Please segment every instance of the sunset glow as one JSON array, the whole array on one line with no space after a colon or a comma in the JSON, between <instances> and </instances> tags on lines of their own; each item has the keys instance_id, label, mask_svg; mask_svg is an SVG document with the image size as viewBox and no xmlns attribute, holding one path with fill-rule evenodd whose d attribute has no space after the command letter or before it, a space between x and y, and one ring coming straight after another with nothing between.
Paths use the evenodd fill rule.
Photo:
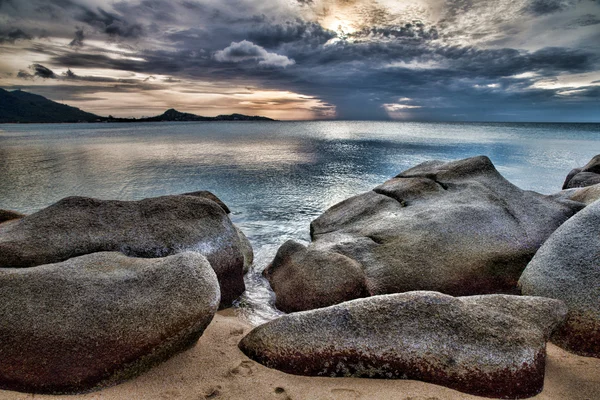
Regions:
<instances>
[{"instance_id":1,"label":"sunset glow","mask_svg":"<svg viewBox=\"0 0 600 400\"><path fill-rule=\"evenodd\" d=\"M169 107L210 116L227 113L259 114L278 119L330 119L505 120L505 114L520 115L519 120L538 120L545 109L550 120L597 121L600 74L600 5L597 1L559 2L548 0L529 0L467 3L430 0L393 1L383 0L279 0L263 4L248 0L234 0L225 3L214 0L190 1L136 0L107 3L99 0L56 2L33 0L25 2L0 2L0 87L7 90L22 89L96 113L127 117L155 114ZM413 99L410 105L395 102L401 96Z\"/></svg>"}]
</instances>

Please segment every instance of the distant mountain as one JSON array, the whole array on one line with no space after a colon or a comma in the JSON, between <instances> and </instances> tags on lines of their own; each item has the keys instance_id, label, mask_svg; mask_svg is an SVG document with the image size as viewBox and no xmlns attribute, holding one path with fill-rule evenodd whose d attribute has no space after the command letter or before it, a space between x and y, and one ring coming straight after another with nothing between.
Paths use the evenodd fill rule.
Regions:
<instances>
[{"instance_id":1,"label":"distant mountain","mask_svg":"<svg viewBox=\"0 0 600 400\"><path fill-rule=\"evenodd\" d=\"M152 122L175 121L274 121L270 118L258 116L249 116L240 114L222 115L215 117L206 117L188 113L183 113L174 109L170 109L158 116L137 119L133 118L124 118L104 117L83 111L77 108L55 102L42 96L18 90L10 92L0 88L0 123L61 123L84 122Z\"/></svg>"},{"instance_id":2,"label":"distant mountain","mask_svg":"<svg viewBox=\"0 0 600 400\"><path fill-rule=\"evenodd\" d=\"M157 116L145 118L138 119L138 121L143 122L168 121L208 121L213 120L213 118L200 116L194 114L188 113L183 113L178 111L174 109L169 109L162 114Z\"/></svg>"},{"instance_id":3,"label":"distant mountain","mask_svg":"<svg viewBox=\"0 0 600 400\"><path fill-rule=\"evenodd\" d=\"M139 119L136 119L137 122L146 122L169 121L273 121L273 119L259 116L249 116L241 114L220 115L216 117L206 117L188 113L183 113L174 109L170 109L158 116Z\"/></svg>"},{"instance_id":4,"label":"distant mountain","mask_svg":"<svg viewBox=\"0 0 600 400\"><path fill-rule=\"evenodd\" d=\"M91 113L85 112L77 108L54 102L42 96L18 90L9 92L0 88L0 123L13 123L17 122L26 123L50 123L67 122L89 122L102 120L102 118Z\"/></svg>"}]
</instances>

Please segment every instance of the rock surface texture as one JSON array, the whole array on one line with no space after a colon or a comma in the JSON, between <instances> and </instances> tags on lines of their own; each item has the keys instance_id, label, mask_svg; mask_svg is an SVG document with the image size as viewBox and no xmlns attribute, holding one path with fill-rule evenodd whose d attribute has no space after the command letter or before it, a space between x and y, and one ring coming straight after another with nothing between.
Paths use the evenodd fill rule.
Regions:
<instances>
[{"instance_id":1,"label":"rock surface texture","mask_svg":"<svg viewBox=\"0 0 600 400\"><path fill-rule=\"evenodd\" d=\"M358 297L418 290L432 290L454 295L469 295L491 293L517 293L517 282L523 270L537 250L556 228L582 208L584 204L559 197L547 196L519 189L501 176L487 157L477 157L453 162L432 161L421 164L400 174L371 191L348 199L332 207L311 223L312 243L308 246L286 243L264 273L276 293L276 307L288 312L322 307Z\"/></svg>"},{"instance_id":2,"label":"rock surface texture","mask_svg":"<svg viewBox=\"0 0 600 400\"><path fill-rule=\"evenodd\" d=\"M0 223L5 222L11 220L18 219L24 217L25 215L15 211L10 210L6 210L0 209Z\"/></svg>"},{"instance_id":3,"label":"rock surface texture","mask_svg":"<svg viewBox=\"0 0 600 400\"><path fill-rule=\"evenodd\" d=\"M208 198L204 191L202 196L196 194L167 196L134 201L116 201L79 197L68 197L40 211L17 220L6 222L0 226L0 268L21 268L59 262L85 254L104 251L118 251L128 256L149 258L162 257L185 251L195 251L205 256L215 271L221 285L221 300L223 306L228 306L244 291L243 272L245 262L251 255L251 248L238 233L237 229L231 222L222 205Z\"/></svg>"},{"instance_id":4,"label":"rock surface texture","mask_svg":"<svg viewBox=\"0 0 600 400\"><path fill-rule=\"evenodd\" d=\"M39 393L72 393L88 391L115 384L141 373L174 354L194 344L211 321L219 305L219 285L215 274L205 257L197 253L187 252L163 258L151 259L131 258L115 252L101 252L70 259L64 262L20 269L0 269L0 388Z\"/></svg>"},{"instance_id":5,"label":"rock surface texture","mask_svg":"<svg viewBox=\"0 0 600 400\"><path fill-rule=\"evenodd\" d=\"M519 281L522 292L527 295L543 296L563 300L569 310L566 322L552 337L552 341L558 345L579 355L600 357L600 201L596 201L567 222L556 231L541 248L525 269Z\"/></svg>"},{"instance_id":6,"label":"rock surface texture","mask_svg":"<svg viewBox=\"0 0 600 400\"><path fill-rule=\"evenodd\" d=\"M571 170L567 176L563 185L563 189L566 189L584 187L594 185L600 183L600 154L592 158L584 167Z\"/></svg>"},{"instance_id":7,"label":"rock surface texture","mask_svg":"<svg viewBox=\"0 0 600 400\"><path fill-rule=\"evenodd\" d=\"M546 341L553 329L564 319L566 308L562 302L545 298L502 295L476 296L457 298L434 292L411 292L402 294L384 295L355 300L320 309L286 315L252 330L240 343L241 350L252 359L272 368L297 375L414 379L442 385L471 394L502 398L521 398L535 395L543 389Z\"/></svg>"},{"instance_id":8,"label":"rock surface texture","mask_svg":"<svg viewBox=\"0 0 600 400\"><path fill-rule=\"evenodd\" d=\"M589 205L596 201L600 199L600 183L585 187L566 189L561 191L553 196L564 198L583 203L584 204Z\"/></svg>"}]
</instances>

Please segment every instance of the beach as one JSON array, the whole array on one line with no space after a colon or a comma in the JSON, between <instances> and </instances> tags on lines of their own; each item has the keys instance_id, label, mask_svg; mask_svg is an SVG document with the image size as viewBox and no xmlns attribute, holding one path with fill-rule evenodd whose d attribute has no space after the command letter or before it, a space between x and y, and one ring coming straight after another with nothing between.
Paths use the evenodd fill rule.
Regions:
<instances>
[{"instance_id":1,"label":"beach","mask_svg":"<svg viewBox=\"0 0 600 400\"><path fill-rule=\"evenodd\" d=\"M297 376L267 368L247 358L237 347L239 340L252 329L251 325L235 315L234 309L226 309L218 312L212 322L194 347L179 354L144 374L130 381L92 393L70 396L51 396L20 393L9 391L0 391L0 400L49 399L123 400L128 399L160 400L177 399L190 400L213 399L342 400L364 399L425 400L437 400L480 399L484 397L473 396L440 386L412 380L391 380L348 378L328 378ZM531 399L548 400L560 399L583 400L600 398L600 359L576 356L548 342L546 372L544 391Z\"/></svg>"}]
</instances>

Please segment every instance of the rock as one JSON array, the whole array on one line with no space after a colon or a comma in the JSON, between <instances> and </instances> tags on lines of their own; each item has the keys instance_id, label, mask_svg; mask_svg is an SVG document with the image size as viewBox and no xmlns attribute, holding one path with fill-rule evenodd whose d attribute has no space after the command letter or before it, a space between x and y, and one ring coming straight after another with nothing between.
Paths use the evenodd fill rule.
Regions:
<instances>
[{"instance_id":1,"label":"rock","mask_svg":"<svg viewBox=\"0 0 600 400\"><path fill-rule=\"evenodd\" d=\"M244 262L243 269L244 274L247 273L254 260L254 255L252 247L250 242L243 232L236 226L235 227L238 236L241 250L244 258Z\"/></svg>"},{"instance_id":2,"label":"rock","mask_svg":"<svg viewBox=\"0 0 600 400\"><path fill-rule=\"evenodd\" d=\"M280 247L273 262L265 271L265 275L269 281L273 282L272 289L277 293L276 300L276 308L286 312L292 312L315 308L324 307L357 298L370 296L365 284L366 278L359 263L341 254L333 252L307 250L305 246L294 241L290 240ZM305 269L306 264L314 268L309 270Z\"/></svg>"},{"instance_id":3,"label":"rock","mask_svg":"<svg viewBox=\"0 0 600 400\"><path fill-rule=\"evenodd\" d=\"M521 190L503 178L486 156L451 162L431 161L408 170L371 191L348 199L332 207L311 223L312 242L306 247L286 248L286 257L276 258L265 273L276 293L277 304L290 310L309 309L335 304L352 296L362 297L361 286L371 295L395 293L417 290L431 290L459 296L492 293L518 293L517 283L522 271L541 245L555 229L586 205L574 201ZM341 255L335 261L335 271L327 272L328 285L318 286L334 254ZM349 296L338 296L350 280L355 290L346 292ZM289 297L311 294L301 301ZM357 282L361 275L359 269L365 277L362 285Z\"/></svg>"},{"instance_id":4,"label":"rock","mask_svg":"<svg viewBox=\"0 0 600 400\"><path fill-rule=\"evenodd\" d=\"M194 344L211 321L219 303L219 285L215 274L205 257L197 253L188 252L157 259L131 258L115 252L101 252L74 258L64 262L22 269L0 269L0 352L2 359L0 366L0 388L4 389L38 393L76 393L94 390L115 384L139 374Z\"/></svg>"},{"instance_id":5,"label":"rock","mask_svg":"<svg viewBox=\"0 0 600 400\"><path fill-rule=\"evenodd\" d=\"M585 356L600 357L600 201L596 201L560 227L546 242L527 266L518 282L523 294L549 297L564 301L569 310L566 322L552 337L553 342L569 351Z\"/></svg>"},{"instance_id":6,"label":"rock","mask_svg":"<svg viewBox=\"0 0 600 400\"><path fill-rule=\"evenodd\" d=\"M250 358L268 367L299 375L357 377L399 379L415 379L445 386L474 395L504 398L521 398L535 395L543 389L546 341L552 330L564 319L566 308L562 302L543 298L502 295L477 296L457 298L434 292L411 292L402 294L384 295L355 300L325 308L286 315L254 329L240 342L239 347Z\"/></svg>"},{"instance_id":7,"label":"rock","mask_svg":"<svg viewBox=\"0 0 600 400\"><path fill-rule=\"evenodd\" d=\"M567 184L567 188L577 188L589 186L594 185L600 183L600 174L589 172L580 172L575 175L571 178Z\"/></svg>"},{"instance_id":8,"label":"rock","mask_svg":"<svg viewBox=\"0 0 600 400\"><path fill-rule=\"evenodd\" d=\"M596 184L594 185L577 188L567 189L560 192L556 195L575 201L580 202L587 205L591 204L600 198L600 184Z\"/></svg>"},{"instance_id":9,"label":"rock","mask_svg":"<svg viewBox=\"0 0 600 400\"><path fill-rule=\"evenodd\" d=\"M81 197L68 197L40 211L15 221L0 225L0 267L22 268L63 261L76 256L103 251L119 251L128 256L141 257L162 257L184 251L195 251L204 255L209 261L216 273L221 285L222 306L228 306L245 290L243 278L244 257L238 232L222 208L215 202L201 197L188 195L178 195L145 199L138 201L121 201L103 200Z\"/></svg>"},{"instance_id":10,"label":"rock","mask_svg":"<svg viewBox=\"0 0 600 400\"><path fill-rule=\"evenodd\" d=\"M254 258L253 250L251 244L243 232L239 228L235 226L236 231L238 235L239 239L240 246L244 257L244 263L243 272L247 273L249 269L253 262ZM185 195L199 197L207 199L212 201L218 204L225 212L225 213L230 214L230 210L226 204L221 201L218 197L211 192L207 191L197 191L182 194Z\"/></svg>"},{"instance_id":11,"label":"rock","mask_svg":"<svg viewBox=\"0 0 600 400\"><path fill-rule=\"evenodd\" d=\"M0 209L0 223L1 223L12 220L19 219L25 216L26 215L15 211L9 210Z\"/></svg>"},{"instance_id":12,"label":"rock","mask_svg":"<svg viewBox=\"0 0 600 400\"><path fill-rule=\"evenodd\" d=\"M600 183L600 154L593 157L583 168L576 168L570 171L566 178L562 189L566 189L584 187L594 185Z\"/></svg>"},{"instance_id":13,"label":"rock","mask_svg":"<svg viewBox=\"0 0 600 400\"><path fill-rule=\"evenodd\" d=\"M211 192L209 191L195 191L197 192L192 192L181 194L184 195L205 198L205 199L210 200L218 204L225 212L225 213L230 214L230 210L226 204L221 201L218 197Z\"/></svg>"}]
</instances>

